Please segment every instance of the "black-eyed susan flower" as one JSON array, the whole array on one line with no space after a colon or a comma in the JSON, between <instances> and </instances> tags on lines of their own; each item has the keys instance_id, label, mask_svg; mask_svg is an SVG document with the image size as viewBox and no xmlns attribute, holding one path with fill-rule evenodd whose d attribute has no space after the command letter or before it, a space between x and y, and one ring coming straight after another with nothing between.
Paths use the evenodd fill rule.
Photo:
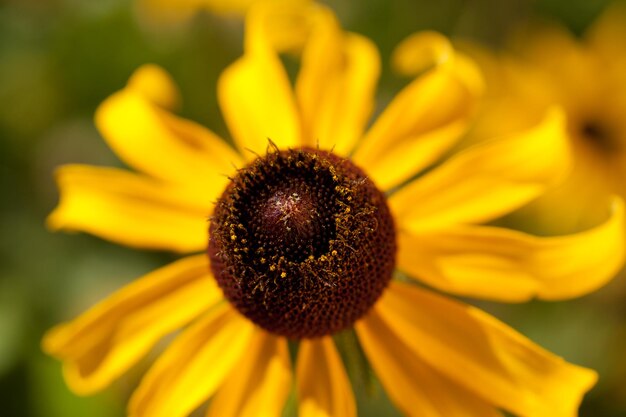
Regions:
<instances>
[{"instance_id":1,"label":"black-eyed susan flower","mask_svg":"<svg viewBox=\"0 0 626 417\"><path fill-rule=\"evenodd\" d=\"M107 386L143 357L165 334L184 328L150 368L129 401L130 417L184 417L210 398L208 416L279 416L291 389L295 386L300 416L356 416L355 399L332 335L353 327L371 364L394 403L409 416L498 416L503 409L520 416L573 417L584 394L597 381L595 372L565 362L482 311L409 282L394 279L394 269L448 293L506 301L567 298L591 291L604 283L623 262L622 205L616 201L610 220L581 234L555 238L540 238L501 228L478 225L515 209L544 192L567 167L568 154L561 115L556 110L530 130L468 149L413 181L417 174L437 161L465 131L480 84L471 62L445 47L448 55L401 91L367 130L379 68L378 52L367 38L341 31L332 13L319 5L254 8L248 17L244 55L224 72L219 82L219 101L237 150L205 128L169 113L178 91L163 70L150 66L139 69L124 89L107 99L98 110L95 121L111 148L137 172L88 166L63 166L58 173L62 201L48 220L53 229L84 231L132 247L170 250L190 255L136 280L71 322L51 330L44 338L44 350L62 360L68 386L79 394L90 394ZM277 52L300 51L301 67L293 90ZM298 347L293 372L288 339Z\"/></svg>"},{"instance_id":2,"label":"black-eyed susan flower","mask_svg":"<svg viewBox=\"0 0 626 417\"><path fill-rule=\"evenodd\" d=\"M580 39L556 24L533 25L529 30L520 31L506 52L497 57L487 53L480 54L488 82L488 99L485 106L484 117L480 118L478 136L503 133L534 123L548 107L557 104L563 108L566 114L568 135L573 153L573 169L563 184L536 202L529 212L547 228L556 231L584 227L598 220L603 214L594 203L615 194L626 195L626 73L626 5L622 2L608 8Z\"/></svg>"}]
</instances>

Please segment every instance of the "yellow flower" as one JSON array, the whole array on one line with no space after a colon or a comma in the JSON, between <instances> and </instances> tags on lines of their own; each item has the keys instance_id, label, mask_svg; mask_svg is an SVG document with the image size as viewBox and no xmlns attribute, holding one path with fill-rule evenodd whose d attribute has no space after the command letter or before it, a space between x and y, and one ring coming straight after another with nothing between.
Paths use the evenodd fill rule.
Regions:
<instances>
[{"instance_id":1,"label":"yellow flower","mask_svg":"<svg viewBox=\"0 0 626 417\"><path fill-rule=\"evenodd\" d=\"M604 215L595 202L605 200L612 194L626 195L626 81L626 8L624 3L617 3L598 18L580 40L565 29L555 25L534 27L516 37L508 53L498 57L483 55L481 61L484 65L489 87L488 99L476 135L499 134L521 128L535 122L548 107L558 103L566 113L568 134L573 152L573 169L564 183L532 206L529 212L549 230L560 231L582 228L597 221Z\"/></svg>"},{"instance_id":2,"label":"yellow flower","mask_svg":"<svg viewBox=\"0 0 626 417\"><path fill-rule=\"evenodd\" d=\"M367 38L341 30L333 14L322 6L255 7L248 16L244 55L224 72L219 81L219 101L237 151L207 129L168 112L179 96L167 73L153 65L140 68L124 89L107 99L97 111L96 122L108 144L137 173L118 169L71 165L58 170L62 201L49 218L51 228L87 232L129 246L193 253L208 250L208 254L192 254L136 280L74 320L51 330L42 341L45 351L63 360L66 383L78 394L90 394L107 386L145 355L165 335L189 324L155 362L129 401L130 417L183 417L211 398L208 416L279 416L294 382L300 416L356 416L356 408L351 386L332 337L338 330L354 328L367 357L393 402L409 416L497 416L502 409L521 416L572 417L598 376L592 371L567 363L480 310L392 276L393 268L448 293L503 301L556 300L587 293L606 282L623 262L622 205L616 200L610 220L581 234L544 239L505 229L478 225L522 206L545 191L569 164L561 113L551 110L541 123L526 131L468 149L410 182L444 155L466 130L481 85L472 63L452 50L441 37L426 33L437 62L396 96L368 130L366 125L373 108L380 61L375 47ZM302 64L293 90L277 53L299 51ZM287 343L288 337L298 343L294 378ZM423 69L424 55L406 64Z\"/></svg>"}]
</instances>

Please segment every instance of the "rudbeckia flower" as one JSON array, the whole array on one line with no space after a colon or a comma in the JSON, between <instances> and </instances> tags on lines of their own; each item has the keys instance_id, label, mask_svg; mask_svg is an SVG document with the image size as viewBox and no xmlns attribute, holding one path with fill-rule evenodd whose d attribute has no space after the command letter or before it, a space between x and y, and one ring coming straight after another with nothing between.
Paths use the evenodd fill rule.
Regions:
<instances>
[{"instance_id":1,"label":"rudbeckia flower","mask_svg":"<svg viewBox=\"0 0 626 417\"><path fill-rule=\"evenodd\" d=\"M563 231L586 227L605 215L594 202L608 199L611 194L626 195L626 71L626 7L623 1L606 10L580 39L556 24L537 24L517 34L507 50L497 56L486 51L479 52L479 58L488 80L487 97L484 114L480 119L477 136L499 134L533 124L548 107L556 104L563 108L566 114L568 136L573 153L573 169L563 184L539 200L527 212L540 222L546 230Z\"/></svg>"},{"instance_id":2,"label":"rudbeckia flower","mask_svg":"<svg viewBox=\"0 0 626 417\"><path fill-rule=\"evenodd\" d=\"M96 123L108 144L133 170L71 165L59 169L60 203L48 220L53 229L83 231L132 247L176 251L186 257L136 280L74 320L51 330L43 339L44 350L62 360L66 382L78 395L100 391L145 356L164 335L183 328L150 368L129 401L130 417L185 417L210 398L207 416L279 416L293 386L300 416L356 416L355 398L332 335L353 328L368 359L394 404L409 416L498 416L503 409L519 416L571 417L597 378L596 372L565 362L484 312L417 283L453 294L505 301L556 300L587 293L609 280L623 259L622 206L616 199L609 220L581 234L545 239L482 224L537 198L561 176L569 161L560 111L550 111L537 127L476 146L432 167L455 143L468 126L481 82L471 62L451 49L398 94L368 129L379 68L377 49L366 37L342 31L331 11L319 5L253 8L248 16L244 56L225 70L219 81L219 101L235 147L229 145L210 131L169 111L179 96L167 73L153 65L140 68L121 91L108 98L97 111ZM301 64L293 90L278 53L299 51ZM288 340L296 349L293 370ZM417 53L414 66L424 60Z\"/></svg>"}]
</instances>

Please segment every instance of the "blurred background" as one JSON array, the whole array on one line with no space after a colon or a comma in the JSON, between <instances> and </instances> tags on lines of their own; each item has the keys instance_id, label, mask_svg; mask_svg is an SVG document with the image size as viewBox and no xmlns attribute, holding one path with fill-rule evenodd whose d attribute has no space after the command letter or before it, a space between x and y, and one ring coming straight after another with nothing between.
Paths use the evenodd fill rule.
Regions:
<instances>
[{"instance_id":1,"label":"blurred background","mask_svg":"<svg viewBox=\"0 0 626 417\"><path fill-rule=\"evenodd\" d=\"M128 281L174 259L168 254L130 250L87 235L51 234L45 227L45 218L58 201L53 174L55 167L68 162L121 166L99 136L91 120L95 109L104 98L122 87L133 70L149 61L165 67L180 85L184 102L182 114L226 136L215 97L216 80L222 69L240 55L243 29L241 19L201 12L186 21L163 26L139 13L131 0L5 0L0 3L0 244L0 417L101 417L122 416L130 390L135 386L145 364L100 395L82 398L70 393L62 379L60 364L43 355L38 344L45 329L72 317ZM469 38L491 45L498 45L514 25L539 18L558 21L579 35L610 2L603 0L439 0L435 2L424 0L339 0L325 2L335 10L345 28L368 36L379 46L384 64L378 99L381 107L407 81L394 76L388 65L390 53L397 43L415 30L434 29L454 37ZM574 301L554 303L534 302L522 305L479 304L538 343L570 361L599 370L602 380L586 397L579 415L591 417L626 416L626 276L622 276L600 291ZM380 389L370 392L356 386L361 416L397 415Z\"/></svg>"}]
</instances>

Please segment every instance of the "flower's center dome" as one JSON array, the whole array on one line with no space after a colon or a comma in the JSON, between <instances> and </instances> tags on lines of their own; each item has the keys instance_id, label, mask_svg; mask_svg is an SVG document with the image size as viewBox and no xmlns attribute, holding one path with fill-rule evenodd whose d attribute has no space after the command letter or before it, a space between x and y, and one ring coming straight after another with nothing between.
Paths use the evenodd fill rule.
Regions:
<instances>
[{"instance_id":1,"label":"flower's center dome","mask_svg":"<svg viewBox=\"0 0 626 417\"><path fill-rule=\"evenodd\" d=\"M363 171L347 160L328 152L310 149L271 152L239 171L216 204L210 227L209 255L213 272L226 297L243 315L270 332L296 339L328 335L347 328L368 311L381 294L391 277L395 262L396 245L394 224L384 196L366 176Z\"/></svg>"}]
</instances>

